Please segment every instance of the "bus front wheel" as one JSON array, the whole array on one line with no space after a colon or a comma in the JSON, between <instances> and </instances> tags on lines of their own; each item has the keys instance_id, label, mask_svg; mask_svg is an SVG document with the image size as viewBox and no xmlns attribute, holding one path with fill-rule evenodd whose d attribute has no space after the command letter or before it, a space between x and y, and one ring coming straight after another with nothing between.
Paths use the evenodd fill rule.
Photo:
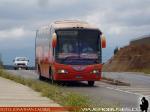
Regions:
<instances>
[{"instance_id":1,"label":"bus front wheel","mask_svg":"<svg viewBox=\"0 0 150 112\"><path fill-rule=\"evenodd\" d=\"M94 83L96 82L92 81L88 81L88 85L90 86L94 86Z\"/></svg>"}]
</instances>

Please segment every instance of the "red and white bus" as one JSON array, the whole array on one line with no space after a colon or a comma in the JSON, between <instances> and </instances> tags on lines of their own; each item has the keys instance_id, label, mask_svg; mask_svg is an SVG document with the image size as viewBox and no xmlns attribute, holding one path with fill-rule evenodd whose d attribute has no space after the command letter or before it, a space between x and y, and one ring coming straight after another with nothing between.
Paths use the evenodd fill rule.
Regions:
<instances>
[{"instance_id":1,"label":"red and white bus","mask_svg":"<svg viewBox=\"0 0 150 112\"><path fill-rule=\"evenodd\" d=\"M93 86L95 81L99 81L101 79L102 63L102 48L106 48L106 42L104 37L102 33L98 28L94 27L89 24L85 22L69 20L65 20L61 21L56 21L50 25L45 26L37 30L36 34L35 47L36 51L35 52L35 58L36 56L35 62L38 74L39 74L39 79L48 78L52 80L52 82L57 81L88 81L89 86Z\"/></svg>"}]
</instances>

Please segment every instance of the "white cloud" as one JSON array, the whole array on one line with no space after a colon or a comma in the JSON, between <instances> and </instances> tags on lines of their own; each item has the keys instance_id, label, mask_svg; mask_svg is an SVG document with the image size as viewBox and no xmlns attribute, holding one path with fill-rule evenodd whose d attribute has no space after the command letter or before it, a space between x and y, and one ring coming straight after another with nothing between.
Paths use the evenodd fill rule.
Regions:
<instances>
[{"instance_id":1,"label":"white cloud","mask_svg":"<svg viewBox=\"0 0 150 112\"><path fill-rule=\"evenodd\" d=\"M14 49L19 47L25 50L25 46L29 47L34 45L35 31L38 27L51 23L53 21L62 19L76 19L89 22L90 24L94 24L95 26L99 27L102 32L106 35L107 43L107 48L115 48L113 47L126 45L131 39L136 38L143 35L150 34L150 6L150 0L93 0L32 0L28 1L18 0L0 0L0 15L1 13L0 20L0 48L2 49L6 48L10 49L10 48ZM34 49L32 46L29 50ZM6 45L4 41L8 41Z\"/></svg>"},{"instance_id":2,"label":"white cloud","mask_svg":"<svg viewBox=\"0 0 150 112\"><path fill-rule=\"evenodd\" d=\"M20 28L15 28L3 30L0 30L0 40L4 40L13 39L20 39L28 35L31 35L31 32L30 31L26 31L23 27L18 27Z\"/></svg>"}]
</instances>

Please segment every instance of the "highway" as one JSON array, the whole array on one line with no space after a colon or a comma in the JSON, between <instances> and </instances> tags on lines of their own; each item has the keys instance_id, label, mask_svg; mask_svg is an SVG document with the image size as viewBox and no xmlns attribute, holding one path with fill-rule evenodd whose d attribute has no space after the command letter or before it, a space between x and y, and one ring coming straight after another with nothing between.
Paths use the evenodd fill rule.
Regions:
<instances>
[{"instance_id":1,"label":"highway","mask_svg":"<svg viewBox=\"0 0 150 112\"><path fill-rule=\"evenodd\" d=\"M80 93L87 96L91 98L91 100L97 104L109 104L113 106L116 105L120 107L131 107L135 108L139 107L140 103L141 103L140 101L143 96L147 98L149 101L150 103L150 77L148 76L144 76L139 74L141 73L129 73L125 72L123 73L119 73L108 72L102 74L106 77L116 78L115 79L126 81L131 83L131 86L121 86L113 85L106 83L100 81L96 83L94 87L88 87L87 82L82 82L67 84L64 86L62 86L63 89L69 91ZM31 78L37 80L38 80L38 76L35 72L34 70L6 70L12 74L21 76L27 78ZM46 80L45 82L47 82Z\"/></svg>"}]
</instances>

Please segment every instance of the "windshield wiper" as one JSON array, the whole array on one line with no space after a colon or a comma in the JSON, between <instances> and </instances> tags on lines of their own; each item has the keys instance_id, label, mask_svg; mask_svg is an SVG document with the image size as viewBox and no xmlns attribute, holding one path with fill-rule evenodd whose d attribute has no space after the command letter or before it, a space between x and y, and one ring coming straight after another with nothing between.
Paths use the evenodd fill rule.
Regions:
<instances>
[{"instance_id":1,"label":"windshield wiper","mask_svg":"<svg viewBox=\"0 0 150 112\"><path fill-rule=\"evenodd\" d=\"M84 53L80 54L81 59L82 58L89 59L97 59L98 58L98 54L96 53Z\"/></svg>"},{"instance_id":2,"label":"windshield wiper","mask_svg":"<svg viewBox=\"0 0 150 112\"><path fill-rule=\"evenodd\" d=\"M76 56L68 56L64 58L63 61L64 62L69 59L78 59L80 57Z\"/></svg>"}]
</instances>

